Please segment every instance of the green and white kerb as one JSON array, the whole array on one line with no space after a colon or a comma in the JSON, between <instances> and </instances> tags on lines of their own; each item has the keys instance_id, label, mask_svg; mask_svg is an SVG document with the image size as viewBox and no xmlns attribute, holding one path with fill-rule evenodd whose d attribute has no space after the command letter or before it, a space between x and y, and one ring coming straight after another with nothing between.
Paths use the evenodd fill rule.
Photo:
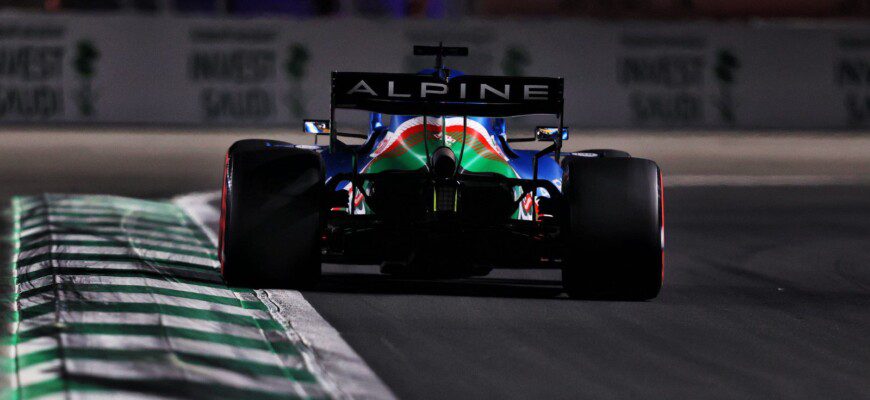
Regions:
<instances>
[{"instance_id":1,"label":"green and white kerb","mask_svg":"<svg viewBox=\"0 0 870 400\"><path fill-rule=\"evenodd\" d=\"M270 313L266 305L249 289L229 288L222 283L214 246L201 229L182 209L172 203L103 196L46 195L13 199L13 262L5 277L15 289L9 300L14 306L4 322L9 331L2 343L4 351L3 368L11 387L0 392L4 398L21 399L44 397L82 398L127 396L165 398L327 398L334 397L305 360L309 349Z\"/></svg>"}]
</instances>

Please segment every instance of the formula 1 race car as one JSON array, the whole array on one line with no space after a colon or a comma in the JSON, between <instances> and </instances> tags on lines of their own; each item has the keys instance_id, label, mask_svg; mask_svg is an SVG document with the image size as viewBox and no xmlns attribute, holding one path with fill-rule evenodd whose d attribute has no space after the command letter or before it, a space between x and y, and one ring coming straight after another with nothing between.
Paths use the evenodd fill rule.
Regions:
<instances>
[{"instance_id":1,"label":"formula 1 race car","mask_svg":"<svg viewBox=\"0 0 870 400\"><path fill-rule=\"evenodd\" d=\"M234 286L302 288L312 286L321 275L321 263L380 264L383 273L416 277L456 278L485 275L493 268L561 268L564 289L573 297L646 300L657 296L662 285L664 234L663 195L660 169L654 162L614 150L587 150L569 153L560 152L569 132L563 125L563 82L562 78L469 76L443 67L443 57L467 55L466 47L414 46L415 55L436 56L436 67L416 74L332 72L330 120L305 120L305 132L330 136L328 145L298 145L272 140L243 140L232 144L227 155L223 185L219 253L222 277ZM507 138L505 117L550 113L558 118L558 126L537 127L532 138ZM342 133L336 129L335 112L343 108L370 111L369 134ZM514 150L510 141L547 140L544 150ZM365 142L354 146L342 142L341 137L358 137Z\"/></svg>"}]
</instances>

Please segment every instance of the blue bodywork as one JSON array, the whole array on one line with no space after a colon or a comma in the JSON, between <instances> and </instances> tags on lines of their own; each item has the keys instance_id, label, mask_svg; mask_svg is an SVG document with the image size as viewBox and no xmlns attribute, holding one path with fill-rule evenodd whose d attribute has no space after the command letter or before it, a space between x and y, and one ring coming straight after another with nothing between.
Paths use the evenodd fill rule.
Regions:
<instances>
[{"instance_id":1,"label":"blue bodywork","mask_svg":"<svg viewBox=\"0 0 870 400\"><path fill-rule=\"evenodd\" d=\"M509 163L521 179L533 179L533 160L537 150L512 150L506 142L496 140L495 142L500 144L504 153L515 157L509 156ZM339 173L352 172L352 153L348 151L338 151L330 153L327 146L322 146L322 154L326 168L326 176L327 180ZM552 181L557 188L561 188L562 174L562 168L550 155L538 159L538 178ZM389 126L385 125L383 115L371 112L369 137L380 130L392 131L400 124L413 116L392 116ZM489 135L506 135L506 121L501 118L491 118L469 117L485 126ZM358 160L357 168L359 172L371 159L367 153ZM538 196L549 196L544 189L539 189ZM375 142L374 147L384 138L382 134L380 139ZM337 188L343 188L342 183Z\"/></svg>"},{"instance_id":2,"label":"blue bodywork","mask_svg":"<svg viewBox=\"0 0 870 400\"><path fill-rule=\"evenodd\" d=\"M502 118L473 117L469 116L468 120L475 120L486 128L486 134L494 137L495 141L509 157L508 163L516 172L520 179L534 179L533 162L536 150L512 150L506 142L499 140L497 136L506 137L506 120ZM331 154L326 148L321 152L325 163L327 181L340 172L352 172L352 155L350 151L337 151ZM395 130L402 123L416 116L393 116L387 125L383 114L370 112L368 137L379 133L380 138L376 140L372 148L376 148L385 135L381 134ZM563 170L550 154L538 159L538 178L548 180L561 190L562 174ZM371 161L370 155L366 154L359 159L357 165L358 172ZM448 70L450 78L465 75L459 70ZM435 73L436 69L424 69L417 73L421 75L430 75ZM550 197L545 189L538 189L537 196ZM342 188L345 183L340 183L337 188Z\"/></svg>"}]
</instances>

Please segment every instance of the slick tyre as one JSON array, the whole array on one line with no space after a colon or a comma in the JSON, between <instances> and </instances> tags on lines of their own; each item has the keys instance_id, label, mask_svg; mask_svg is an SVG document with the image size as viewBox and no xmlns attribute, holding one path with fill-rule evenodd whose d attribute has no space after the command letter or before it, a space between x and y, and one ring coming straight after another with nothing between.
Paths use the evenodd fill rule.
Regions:
<instances>
[{"instance_id":1,"label":"slick tyre","mask_svg":"<svg viewBox=\"0 0 870 400\"><path fill-rule=\"evenodd\" d=\"M304 288L315 284L321 273L319 240L323 220L324 186L324 167L320 155L313 151L296 148L286 143L266 140L243 140L233 144L227 154L224 176L219 241L219 254L222 276L228 285L255 288Z\"/></svg>"},{"instance_id":2,"label":"slick tyre","mask_svg":"<svg viewBox=\"0 0 870 400\"><path fill-rule=\"evenodd\" d=\"M563 164L563 190L568 204L567 217L565 223L565 256L563 260L563 287L571 297L582 298L632 300L647 300L657 296L661 288L663 276L663 198L660 169L653 161L637 158L592 158L570 157Z\"/></svg>"}]
</instances>

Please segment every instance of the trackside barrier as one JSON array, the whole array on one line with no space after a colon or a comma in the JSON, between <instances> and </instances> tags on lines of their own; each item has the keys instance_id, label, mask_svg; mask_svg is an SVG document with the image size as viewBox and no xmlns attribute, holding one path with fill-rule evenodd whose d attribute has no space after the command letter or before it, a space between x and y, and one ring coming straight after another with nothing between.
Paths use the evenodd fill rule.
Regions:
<instances>
[{"instance_id":1,"label":"trackside barrier","mask_svg":"<svg viewBox=\"0 0 870 400\"><path fill-rule=\"evenodd\" d=\"M438 43L470 47L470 57L447 59L449 66L471 73L565 77L566 124L574 127L653 128L865 128L870 126L870 29L863 24L820 24L773 22L763 24L695 22L657 23L626 23L579 20L480 20L446 21L322 19L216 19L172 17L20 14L1 14L0 19L0 124L50 124L54 123L279 126L298 127L302 117L324 118L328 112L330 71L408 72L427 67L430 60L412 56L411 45Z\"/></svg>"}]
</instances>

